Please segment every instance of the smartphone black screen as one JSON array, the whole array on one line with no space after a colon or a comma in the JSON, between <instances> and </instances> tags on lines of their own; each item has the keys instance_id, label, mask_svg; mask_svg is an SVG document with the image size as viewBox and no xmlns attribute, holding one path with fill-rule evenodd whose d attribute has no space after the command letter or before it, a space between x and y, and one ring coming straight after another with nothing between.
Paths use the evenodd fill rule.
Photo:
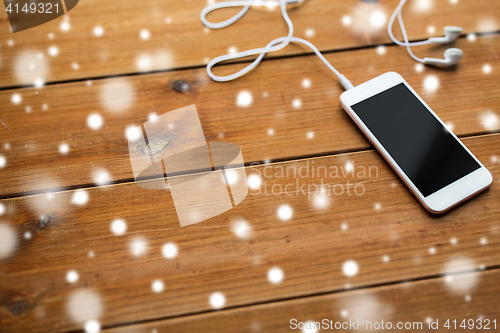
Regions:
<instances>
[{"instance_id":1,"label":"smartphone black screen","mask_svg":"<svg viewBox=\"0 0 500 333\"><path fill-rule=\"evenodd\" d=\"M352 108L422 194L426 197L481 167L475 160L404 84L401 83L389 89L351 106Z\"/></svg>"}]
</instances>

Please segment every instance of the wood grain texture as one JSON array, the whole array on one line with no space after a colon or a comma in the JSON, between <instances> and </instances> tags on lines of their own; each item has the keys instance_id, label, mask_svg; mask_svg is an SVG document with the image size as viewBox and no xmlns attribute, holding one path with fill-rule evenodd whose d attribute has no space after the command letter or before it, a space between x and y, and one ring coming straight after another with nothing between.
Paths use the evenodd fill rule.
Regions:
<instances>
[{"instance_id":1,"label":"wood grain texture","mask_svg":"<svg viewBox=\"0 0 500 333\"><path fill-rule=\"evenodd\" d=\"M146 121L151 113L162 114L187 105L196 104L207 142L222 141L235 143L240 146L246 163L268 159L272 161L364 149L370 147L368 142L339 105L339 96L342 91L336 79L316 56L294 58L266 61L254 72L236 81L224 84L212 82L207 77L204 69L199 69L92 81L89 87L86 82L52 85L39 90L30 88L0 92L0 103L3 107L1 119L8 127L0 126L0 153L8 160L0 175L2 183L0 195L4 196L35 191L53 191L58 188L75 187L94 184L96 172L105 169L113 182L133 178L125 130L132 124L139 125ZM326 57L356 85L390 70L399 72L445 122L453 126L453 131L460 136L499 130L500 76L500 36L479 37L474 43L462 38L455 44L466 52L464 59L456 69L444 70L427 67L420 73L415 70L415 64L402 47L386 47L384 55L378 55L375 49L368 49L330 54ZM96 112L103 117L103 126L96 131L87 126L88 117ZM253 102L247 107L238 106L237 99L242 90L252 94ZM443 47L423 48L417 54L441 57ZM14 92L22 96L22 103L13 105L10 101ZM69 154L59 154L59 146L64 143L69 146ZM234 71L242 65L229 65L222 69L227 72ZM311 83L310 89L302 88L302 80L308 78ZM492 67L491 73L484 75L483 68L486 64ZM293 107L295 100L300 100L301 107Z\"/></svg>"},{"instance_id":2,"label":"wood grain texture","mask_svg":"<svg viewBox=\"0 0 500 333\"><path fill-rule=\"evenodd\" d=\"M310 321L324 325L323 320L333 321L333 325L338 322L344 325L344 329L329 329L333 331L354 332L359 331L368 332L387 331L388 321L395 328L400 321L403 325L408 322L412 325L407 331L429 331L428 318L434 323L438 321L439 332L457 331L463 319L473 319L477 326L467 331L481 332L479 324L487 319L491 321L496 320L496 329L498 329L498 314L500 310L498 300L499 294L497 282L500 278L500 271L494 270L453 276L456 283L468 284L473 281L477 283L467 292L455 292L443 277L428 280L340 293L240 308L142 324L103 330L107 333L126 333L175 332L179 333L204 332L228 333L233 332L249 333L264 332L303 332L298 328L292 331L290 322L293 318L302 323ZM349 321L357 322L357 319L363 319L366 324L361 324L358 330L349 327ZM376 321L380 324L383 319L385 331L373 329ZM449 319L452 326L448 331L444 326ZM495 326L491 322L489 326L491 331L495 331ZM453 319L457 319L457 330L454 329ZM325 325L318 331L329 331ZM368 320L373 326L366 326Z\"/></svg>"},{"instance_id":3,"label":"wood grain texture","mask_svg":"<svg viewBox=\"0 0 500 333\"><path fill-rule=\"evenodd\" d=\"M0 87L33 84L36 78L41 78L46 82L152 71L203 65L207 60L226 53L231 46L240 50L262 47L274 38L286 35L287 28L278 10L253 9L235 26L223 30L206 32L199 18L200 11L207 5L207 1L170 1L159 3L153 0L133 1L112 1L84 0L64 16L40 26L12 35L6 12L0 12L0 32L1 50ZM384 0L377 4L360 1L330 1L308 0L300 8L290 9L290 16L295 25L295 36L309 39L321 50L335 50L390 42L385 24L397 4L398 0ZM475 32L489 32L499 30L498 16L500 5L496 0L462 1L454 5L447 0L437 0L432 2L430 7L418 1L410 2L404 12L407 28L411 39L422 39L432 36L441 36L444 25L458 25L464 27L464 33ZM238 9L228 9L208 15L210 20L221 21L236 13ZM304 49L300 46L292 45L274 55L303 53ZM146 28L150 34L149 40L142 40L139 33ZM96 26L103 28L104 34L97 38L93 32ZM48 54L48 49L54 46L58 48L58 55L53 57ZM348 26L342 25L342 18L346 15L350 16L352 23ZM374 12L379 12L377 21L370 18ZM33 62L36 69L30 69Z\"/></svg>"},{"instance_id":4,"label":"wood grain texture","mask_svg":"<svg viewBox=\"0 0 500 333\"><path fill-rule=\"evenodd\" d=\"M247 175L261 173L262 188L251 191L245 201L226 213L196 225L180 228L169 192L143 189L132 183L88 189L89 202L81 206L71 203L75 193L71 191L2 200L5 210L2 220L17 231L19 246L11 258L3 260L0 269L0 320L3 332L63 331L81 329L85 320L97 319L106 327L211 310L208 297L214 292L222 292L226 299L225 308L260 303L397 281L403 281L451 272L498 266L500 262L499 189L500 164L495 156L500 146L500 133L462 140L492 173L496 181L489 190L442 216L430 216L420 205L375 151L368 151L247 168ZM243 219L252 227L248 239L237 238L232 231L233 222ZM129 227L124 235L116 236L110 230L111 221L118 218L124 219ZM168 242L176 243L179 253L175 259L162 258L162 246ZM284 280L279 284L270 284L266 274L275 266L284 271ZM355 260L360 268L356 276L343 275L343 264L348 260ZM315 189L326 184L332 187L331 196L317 200ZM278 209L283 205L291 206L293 214L287 222L279 219ZM76 283L67 283L64 278L70 269L78 271L79 279ZM165 290L159 294L152 291L152 282L158 279L164 282ZM341 170L349 162L353 164L355 173L343 175ZM328 175L316 176L322 165L329 169ZM71 299L77 304L77 312L71 311ZM339 176L329 173L339 167ZM391 259L387 264L382 261L385 255ZM144 244L145 253L136 250ZM277 195L280 188L289 192Z\"/></svg>"}]
</instances>

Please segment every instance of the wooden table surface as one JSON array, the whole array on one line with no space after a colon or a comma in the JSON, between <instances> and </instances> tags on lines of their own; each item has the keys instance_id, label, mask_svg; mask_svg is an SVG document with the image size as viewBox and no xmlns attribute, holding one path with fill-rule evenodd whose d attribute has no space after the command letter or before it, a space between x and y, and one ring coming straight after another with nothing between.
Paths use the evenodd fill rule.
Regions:
<instances>
[{"instance_id":1,"label":"wooden table surface","mask_svg":"<svg viewBox=\"0 0 500 333\"><path fill-rule=\"evenodd\" d=\"M385 24L399 0L362 1L309 0L289 10L296 36L308 39L324 53L327 59L356 85L387 71L398 71L494 175L492 188L440 217L427 213L343 111L338 100L342 90L336 78L310 50L296 44L267 56L256 70L229 84L212 82L206 74L206 61L233 49L242 50L262 46L287 31L278 9L253 8L236 25L220 30L206 30L198 18L206 0L154 1L82 1L66 15L38 27L13 34L5 11L0 16L0 332L67 332L92 331L91 322L98 321L102 332L317 332L290 328L290 319L302 322L365 320L371 321L423 323L423 331L429 330L428 323L439 320L439 331L455 331L442 327L447 320L489 320L500 326L500 3L496 0L409 0L403 13L411 41L441 35L444 25L463 26L463 35L453 44L465 52L460 65L450 69L418 66L402 47L391 44ZM260 185L253 182L245 200L230 211L181 229L170 191L147 190L136 185L130 162L126 128L146 122L152 113L159 115L195 103L207 142L233 142L241 148L247 176L262 180ZM344 189L357 187L364 192L321 195L315 190L327 183ZM414 47L416 55L440 57L448 45ZM285 170L326 170L341 169L337 178L323 173L301 178ZM249 63L226 63L214 69L217 74L231 74ZM237 12L235 8L209 14L210 21L222 20ZM109 229L116 219L124 220L128 229L120 236ZM104 122L97 130L87 126L90 114L99 114ZM173 259L164 256L163 245L173 242L178 250ZM252 97L249 106L236 102L241 92ZM293 191L276 193L291 183ZM283 206L292 216L283 217Z\"/></svg>"}]
</instances>

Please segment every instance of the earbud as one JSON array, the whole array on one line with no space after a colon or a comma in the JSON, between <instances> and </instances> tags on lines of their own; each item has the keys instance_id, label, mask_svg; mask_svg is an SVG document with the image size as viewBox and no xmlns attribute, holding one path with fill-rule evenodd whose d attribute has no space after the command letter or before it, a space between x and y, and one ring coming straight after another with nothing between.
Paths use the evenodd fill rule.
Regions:
<instances>
[{"instance_id":1,"label":"earbud","mask_svg":"<svg viewBox=\"0 0 500 333\"><path fill-rule=\"evenodd\" d=\"M429 65L433 65L441 67L448 67L456 65L461 59L463 56L463 51L457 48L450 48L444 51L444 59L433 58L429 58L427 57L423 58L423 63Z\"/></svg>"},{"instance_id":2,"label":"earbud","mask_svg":"<svg viewBox=\"0 0 500 333\"><path fill-rule=\"evenodd\" d=\"M459 38L462 32L462 28L461 27L453 26L447 26L445 27L444 28L444 37L432 37L427 40L431 43L439 43L443 44L450 43L454 41Z\"/></svg>"},{"instance_id":3,"label":"earbud","mask_svg":"<svg viewBox=\"0 0 500 333\"><path fill-rule=\"evenodd\" d=\"M405 46L409 54L414 60L427 65L432 65L442 67L448 67L456 65L460 61L463 56L463 53L460 49L454 48L447 49L444 53L444 59L430 58L426 57L422 59L414 54L411 49L412 46L417 46L436 43L441 44L451 43L459 38L462 32L462 28L455 26L444 26L444 37L432 37L426 40L421 41L409 42L401 12L403 7L407 0L400 0L400 2L393 13L388 24L388 34L392 41L398 45ZM396 18L397 17L404 41L402 42L396 39L392 31L393 24Z\"/></svg>"}]
</instances>

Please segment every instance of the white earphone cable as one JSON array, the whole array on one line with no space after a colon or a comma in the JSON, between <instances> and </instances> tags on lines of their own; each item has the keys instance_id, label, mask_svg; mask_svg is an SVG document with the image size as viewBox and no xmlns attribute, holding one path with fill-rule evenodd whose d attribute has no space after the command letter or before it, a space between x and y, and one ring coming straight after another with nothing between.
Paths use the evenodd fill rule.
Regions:
<instances>
[{"instance_id":1,"label":"white earphone cable","mask_svg":"<svg viewBox=\"0 0 500 333\"><path fill-rule=\"evenodd\" d=\"M400 24L401 27L402 25L402 18L401 16L402 8L407 1L408 0L402 0L396 8L391 17L388 24L388 33L392 41L396 44L402 46L408 46L406 45L414 46L418 46L423 45L430 44L430 42L431 41L427 40L416 42L402 42L395 38L395 37L392 30L393 26L396 16L398 16L398 20ZM403 37L406 35L406 32L403 32ZM402 32L404 28L403 26L402 30Z\"/></svg>"},{"instance_id":2,"label":"white earphone cable","mask_svg":"<svg viewBox=\"0 0 500 333\"><path fill-rule=\"evenodd\" d=\"M392 41L397 44L406 47L409 54L413 59L419 62L424 63L424 59L415 56L411 49L411 46L414 46L430 44L430 41L428 40L418 42L414 42L410 43L406 31L402 17L402 8L407 0L401 0L399 4L396 8L391 17L388 24L388 33ZM404 43L397 40L393 34L392 29L394 21L396 16L397 16L401 31L404 39Z\"/></svg>"},{"instance_id":3,"label":"white earphone cable","mask_svg":"<svg viewBox=\"0 0 500 333\"><path fill-rule=\"evenodd\" d=\"M398 20L406 46L408 52L413 59L419 62L424 63L424 61L423 59L416 56L414 54L411 49L411 46L408 40L408 38L405 27L403 22L402 17L401 10L398 14ZM405 1L407 0L403 0Z\"/></svg>"},{"instance_id":4,"label":"white earphone cable","mask_svg":"<svg viewBox=\"0 0 500 333\"><path fill-rule=\"evenodd\" d=\"M219 56L211 60L207 65L207 73L212 80L219 82L226 82L238 78L247 73L256 67L267 53L277 51L283 49L291 42L301 43L311 48L314 52L339 79L343 87L347 90L353 88L352 83L334 67L330 64L317 48L313 44L306 40L293 36L294 29L293 24L288 15L286 9L286 4L299 3L305 0L284 0L274 1L249 0L245 1L225 1L212 4L206 7L201 11L200 16L201 21L207 28L218 29L226 27L238 21L248 10L251 6L274 5L272 6L280 5L283 18L288 25L289 31L287 36L277 38L268 43L265 47L248 50L236 53ZM242 58L256 54L260 54L253 62L241 70L233 74L225 76L218 76L212 73L212 67L217 64L224 61ZM243 6L243 9L234 16L224 21L216 23L210 22L206 19L206 15L210 12L217 9L237 6Z\"/></svg>"}]
</instances>

